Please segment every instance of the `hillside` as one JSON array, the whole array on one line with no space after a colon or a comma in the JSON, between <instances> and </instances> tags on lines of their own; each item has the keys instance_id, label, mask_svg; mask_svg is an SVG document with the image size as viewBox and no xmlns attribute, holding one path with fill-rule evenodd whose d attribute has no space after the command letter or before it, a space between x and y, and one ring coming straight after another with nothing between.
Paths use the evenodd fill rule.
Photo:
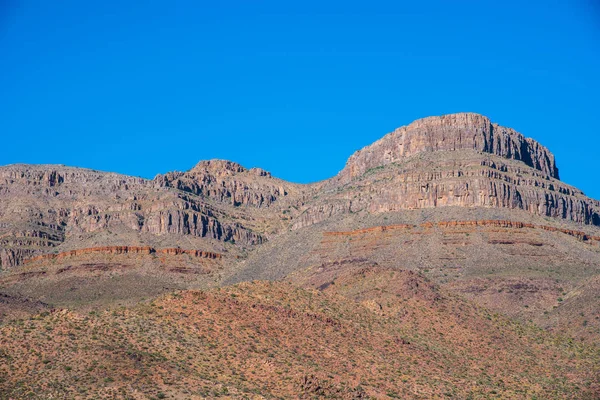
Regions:
<instances>
[{"instance_id":1,"label":"hillside","mask_svg":"<svg viewBox=\"0 0 600 400\"><path fill-rule=\"evenodd\" d=\"M3 340L0 344L0 392L6 398L149 398L207 398L222 397L245 398L481 398L594 398L598 393L596 354L589 349L555 339L536 328L518 325L445 293L413 273L369 266L340 275L324 292L299 288L288 283L248 283L207 291L183 291L130 308L117 308L87 315L60 309L31 319L9 323L0 329Z\"/></svg>"}]
</instances>

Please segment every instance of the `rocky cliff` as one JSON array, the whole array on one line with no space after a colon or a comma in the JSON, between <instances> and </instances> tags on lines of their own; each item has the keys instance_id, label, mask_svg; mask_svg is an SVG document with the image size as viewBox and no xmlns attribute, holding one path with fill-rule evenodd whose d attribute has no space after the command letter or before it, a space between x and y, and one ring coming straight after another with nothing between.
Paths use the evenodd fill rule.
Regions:
<instances>
[{"instance_id":1,"label":"rocky cliff","mask_svg":"<svg viewBox=\"0 0 600 400\"><path fill-rule=\"evenodd\" d=\"M163 247L177 245L180 237L193 237L199 247L216 249L214 244L203 245L202 240L251 246L262 243L271 231L276 231L278 227L272 224L267 227L270 231L265 231L264 218L254 218L245 208L271 207L265 214L280 212L272 206L277 201L285 205L287 195L295 192L296 185L272 178L268 172L256 168L247 170L238 164L217 160L198 163L196 167L185 173L176 172L158 176L153 180L83 169L48 165L13 165L0 168L0 269L10 268L21 263L24 258L49 252L56 247L68 248L139 244Z\"/></svg>"},{"instance_id":2,"label":"rocky cliff","mask_svg":"<svg viewBox=\"0 0 600 400\"><path fill-rule=\"evenodd\" d=\"M385 316L385 325L396 317L405 328L407 302L425 300L431 305L444 300L431 287L439 285L498 312L597 342L600 323L598 287L600 280L600 203L560 180L554 156L537 142L476 114L458 114L423 119L396 130L350 157L345 168L332 179L309 185L292 184L273 177L266 171L220 160L203 161L187 172L171 172L148 179L56 165L17 165L0 167L0 270L0 314L31 321L28 316L46 307L116 307L143 301L145 316L156 295L180 289L219 287L241 281L286 279L290 282L358 301L349 310L364 306L367 323L374 316ZM277 311L266 326L281 317L306 320L309 326L338 330L330 319L292 311L279 305L263 307L251 298L251 311ZM225 295L227 311L241 300L237 291L235 296ZM261 297L269 300L278 286L265 284ZM314 392L319 381L302 379L302 386ZM427 320L427 310L419 305L413 317ZM488 338L482 342L485 356L495 344ZM476 326L461 319L453 322L450 327ZM389 343L410 347L411 341L392 339ZM428 321L447 321L447 307L440 316ZM428 324L427 331L437 338L443 337ZM187 304L175 313L183 318ZM414 342L419 348L423 336L419 334ZM323 302L312 302L322 311Z\"/></svg>"},{"instance_id":3,"label":"rocky cliff","mask_svg":"<svg viewBox=\"0 0 600 400\"><path fill-rule=\"evenodd\" d=\"M345 168L341 172L339 176L341 181L346 182L353 178L361 175L371 169L383 166L423 152L471 150L492 154L504 158L521 161L526 165L539 171L545 176L560 179L553 154L533 139L526 138L521 134L510 128L503 127L491 122L487 117L473 113L460 113L434 117L430 117L418 120L406 126L397 129L371 145L358 151L350 157Z\"/></svg>"},{"instance_id":4,"label":"rocky cliff","mask_svg":"<svg viewBox=\"0 0 600 400\"><path fill-rule=\"evenodd\" d=\"M16 165L0 167L0 269L7 269L19 264L25 258L50 252L104 246L132 246L175 247L185 238L185 245L222 253L226 242L230 251L246 251L290 229L297 230L340 216L358 213L362 216L402 212L406 210L450 207L521 210L540 217L548 217L577 225L600 225L600 203L587 197L579 190L560 181L554 156L545 147L513 130L491 122L487 117L470 112L422 119L400 128L351 156L343 170L335 177L317 184L301 185L285 182L258 168L248 169L234 162L219 160L202 161L187 172L170 172L150 180L111 173L52 165Z\"/></svg>"},{"instance_id":5,"label":"rocky cliff","mask_svg":"<svg viewBox=\"0 0 600 400\"><path fill-rule=\"evenodd\" d=\"M158 176L153 180L158 187L170 187L220 202L229 203L234 206L269 207L277 200L290 194L294 185L280 180L273 179L270 173L259 168L247 169L237 163L221 160L202 161L189 171L185 172L173 172Z\"/></svg>"},{"instance_id":6,"label":"rocky cliff","mask_svg":"<svg viewBox=\"0 0 600 400\"><path fill-rule=\"evenodd\" d=\"M426 118L400 128L351 156L345 167L337 176L326 182L317 200L307 205L292 225L295 230L323 221L336 215L352 213L376 213L397 212L410 209L423 209L443 207L502 208L525 210L535 215L555 218L580 224L600 225L600 203L587 197L579 190L560 181L554 157L545 147L513 130L491 123L489 119L477 114L466 113Z\"/></svg>"}]
</instances>

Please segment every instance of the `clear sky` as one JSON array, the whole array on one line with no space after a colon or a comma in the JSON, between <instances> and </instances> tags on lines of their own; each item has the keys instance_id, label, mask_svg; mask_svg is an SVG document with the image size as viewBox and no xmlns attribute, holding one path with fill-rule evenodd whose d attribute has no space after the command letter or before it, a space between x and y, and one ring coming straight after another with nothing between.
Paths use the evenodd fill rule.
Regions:
<instances>
[{"instance_id":1,"label":"clear sky","mask_svg":"<svg viewBox=\"0 0 600 400\"><path fill-rule=\"evenodd\" d=\"M600 198L599 130L600 104L600 8L597 0L543 1L212 1L54 1L0 0L0 163L58 163L149 177L172 170L187 170L203 159L220 158L234 160L248 167L259 166L284 179L299 182L317 181L337 174L351 153L397 127L422 117L464 111L477 112L536 139L556 154L562 179L596 198Z\"/></svg>"}]
</instances>

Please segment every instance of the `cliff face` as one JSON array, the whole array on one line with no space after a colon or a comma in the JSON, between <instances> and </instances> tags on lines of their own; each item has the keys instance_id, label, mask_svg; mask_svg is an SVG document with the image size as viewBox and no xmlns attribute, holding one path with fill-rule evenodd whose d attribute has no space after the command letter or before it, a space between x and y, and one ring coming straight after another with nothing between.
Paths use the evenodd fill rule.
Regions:
<instances>
[{"instance_id":1,"label":"cliff face","mask_svg":"<svg viewBox=\"0 0 600 400\"><path fill-rule=\"evenodd\" d=\"M398 317L406 327L406 300L426 301L433 304L444 300L430 283L434 281L499 312L556 328L578 326L578 330L564 330L597 341L600 324L598 288L600 263L600 203L560 180L553 154L538 143L477 114L457 114L423 119L398 129L350 157L345 168L334 178L306 186L278 180L263 170L220 160L203 161L187 172L170 172L151 180L77 168L21 165L0 167L0 285L0 321L4 310L25 310L21 320L45 305L92 308L143 301L177 289L205 288L243 281L284 279L336 295L348 296L366 308L370 316ZM333 320L308 314L310 324L338 326ZM225 296L229 306L240 304L240 295ZM277 306L277 316L290 316L292 311ZM398 269L418 270L428 278L412 273L397 273ZM269 285L261 296L272 296L274 285ZM409 341L386 340L409 348ZM303 379L303 386L312 386L311 379ZM459 321L451 326L473 326ZM253 300L251 309L262 307ZM426 314L419 305L419 318Z\"/></svg>"},{"instance_id":2,"label":"cliff face","mask_svg":"<svg viewBox=\"0 0 600 400\"><path fill-rule=\"evenodd\" d=\"M234 206L269 207L277 200L289 195L291 184L272 178L270 173L258 168L247 169L237 163L221 160L200 161L191 171L183 172L173 172L158 176L153 180L158 187L170 187L220 202L228 203Z\"/></svg>"},{"instance_id":3,"label":"cliff face","mask_svg":"<svg viewBox=\"0 0 600 400\"><path fill-rule=\"evenodd\" d=\"M353 178L361 175L373 168L380 167L423 152L467 150L473 150L488 153L504 158L521 161L528 166L540 171L544 176L560 179L553 154L547 149L532 139L528 138L510 128L506 128L492 123L487 117L472 113L462 113L435 117L431 117L418 120L409 125L397 129L371 145L353 154L348 161L346 166L339 176L341 181L346 182Z\"/></svg>"},{"instance_id":4,"label":"cliff face","mask_svg":"<svg viewBox=\"0 0 600 400\"><path fill-rule=\"evenodd\" d=\"M235 163L215 160L201 163L186 173L173 172L150 180L90 170L57 166L44 166L14 165L0 168L0 269L11 268L21 263L24 258L49 251L58 246L70 248L110 245L150 244L162 247L177 245L178 237L191 237L203 248L201 240L236 243L246 247L263 243L268 233L263 230L264 221L250 216L246 208L273 208L273 204L278 201L285 204L286 196L298 186L272 178L268 172L256 168L248 170ZM264 213L268 214L279 212L275 209Z\"/></svg>"},{"instance_id":5,"label":"cliff face","mask_svg":"<svg viewBox=\"0 0 600 400\"><path fill-rule=\"evenodd\" d=\"M481 115L466 113L427 118L398 129L351 156L343 170L324 185L326 189L317 201L308 205L294 223L292 228L297 229L323 221L335 215L357 212L375 213L396 212L409 209L424 209L441 207L502 208L525 210L535 215L556 218L581 224L600 225L600 203L587 197L580 191L560 181L554 157L545 147L513 130L491 123L489 119Z\"/></svg>"},{"instance_id":6,"label":"cliff face","mask_svg":"<svg viewBox=\"0 0 600 400\"><path fill-rule=\"evenodd\" d=\"M90 194L99 189L109 191L113 191L132 188L146 185L146 180L141 178L80 168L74 168L55 165L31 165L17 164L0 168L0 184L1 189L0 193L8 193L13 186L17 185L29 191L40 189L44 193L51 195L58 194L51 189L65 185L72 185L89 186L88 191L82 190L83 193Z\"/></svg>"},{"instance_id":7,"label":"cliff face","mask_svg":"<svg viewBox=\"0 0 600 400\"><path fill-rule=\"evenodd\" d=\"M314 185L299 185L283 181L258 168L248 169L234 162L219 160L203 161L187 172L172 172L157 176L152 180L84 169L52 165L16 165L0 167L0 269L12 268L25 258L49 252L59 246L61 251L86 247L146 245L156 247L175 247L185 237L186 244L221 253L226 242L231 250L259 245L289 229L300 229L340 215L393 213L405 210L449 207L524 210L531 214L577 224L600 225L600 203L587 197L580 191L560 181L554 157L545 147L513 130L490 122L488 118L477 114L463 113L422 119L400 128L351 156L345 167L336 177Z\"/></svg>"}]
</instances>

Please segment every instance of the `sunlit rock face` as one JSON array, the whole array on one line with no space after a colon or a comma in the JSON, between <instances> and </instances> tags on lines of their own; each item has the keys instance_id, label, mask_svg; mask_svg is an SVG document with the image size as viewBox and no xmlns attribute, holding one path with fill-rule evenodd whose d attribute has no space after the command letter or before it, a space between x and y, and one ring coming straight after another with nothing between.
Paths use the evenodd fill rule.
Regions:
<instances>
[{"instance_id":1,"label":"sunlit rock face","mask_svg":"<svg viewBox=\"0 0 600 400\"><path fill-rule=\"evenodd\" d=\"M370 169L386 165L423 152L471 150L492 154L504 158L521 161L528 166L540 171L544 176L560 179L553 154L549 150L532 139L526 138L521 134L510 128L506 128L491 122L487 117L472 113L460 113L436 117L430 117L418 120L406 126L397 129L371 145L358 151L350 157L345 168L339 175L343 181L363 174Z\"/></svg>"},{"instance_id":2,"label":"sunlit rock face","mask_svg":"<svg viewBox=\"0 0 600 400\"><path fill-rule=\"evenodd\" d=\"M600 225L600 203L587 197L579 190L560 181L554 156L547 148L511 129L492 123L486 116L470 113L462 113L422 119L397 129L351 156L343 170L335 177L315 184L301 185L284 181L259 168L246 168L234 162L222 160L201 161L187 172L169 172L150 179L58 165L11 165L0 168L0 269L12 268L27 258L41 254L102 246L151 246L159 248L178 246L221 253L226 250L235 252L258 246L284 232L304 228L337 216L358 213L370 215L451 207L474 209L524 210L530 214L576 224ZM487 219L486 215L475 215L476 219Z\"/></svg>"},{"instance_id":3,"label":"sunlit rock face","mask_svg":"<svg viewBox=\"0 0 600 400\"><path fill-rule=\"evenodd\" d=\"M418 120L387 135L373 144L358 151L350 157L344 169L324 185L326 189L321 197L309 206L293 225L297 229L320 222L335 215L357 212L380 213L453 206L462 207L504 208L525 210L535 215L557 218L581 224L600 225L600 203L587 197L579 190L560 181L554 155L539 143L513 130L490 122L488 118L478 114L462 113Z\"/></svg>"}]
</instances>

